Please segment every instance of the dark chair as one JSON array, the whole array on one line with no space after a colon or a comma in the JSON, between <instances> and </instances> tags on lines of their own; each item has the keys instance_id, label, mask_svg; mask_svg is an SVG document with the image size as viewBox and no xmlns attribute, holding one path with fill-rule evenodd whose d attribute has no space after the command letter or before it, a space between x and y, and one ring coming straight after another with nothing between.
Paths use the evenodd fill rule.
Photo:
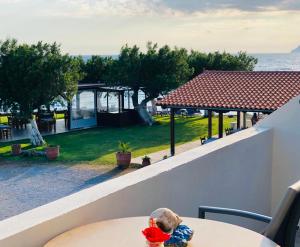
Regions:
<instances>
[{"instance_id":1,"label":"dark chair","mask_svg":"<svg viewBox=\"0 0 300 247\"><path fill-rule=\"evenodd\" d=\"M207 138L205 137L200 137L200 139L201 145L205 144L205 142Z\"/></svg>"},{"instance_id":2,"label":"dark chair","mask_svg":"<svg viewBox=\"0 0 300 247\"><path fill-rule=\"evenodd\" d=\"M230 135L230 131L229 128L225 128L225 132L226 136Z\"/></svg>"},{"instance_id":3,"label":"dark chair","mask_svg":"<svg viewBox=\"0 0 300 247\"><path fill-rule=\"evenodd\" d=\"M53 128L55 133L56 131L56 120L53 112L45 112L43 113L38 113L36 117L36 121L39 129L43 131L51 132Z\"/></svg>"},{"instance_id":4,"label":"dark chair","mask_svg":"<svg viewBox=\"0 0 300 247\"><path fill-rule=\"evenodd\" d=\"M10 126L0 126L0 139L12 139L12 135L11 128Z\"/></svg>"},{"instance_id":5,"label":"dark chair","mask_svg":"<svg viewBox=\"0 0 300 247\"><path fill-rule=\"evenodd\" d=\"M296 234L298 229L298 225L300 217L300 181L299 181L288 188L288 190L285 196L277 210L272 218L267 216L250 212L233 209L213 207L203 206L199 207L199 218L205 219L205 213L216 213L237 216L255 220L263 222L268 223L267 227L262 233L263 235L272 240L282 247L294 247L295 245Z\"/></svg>"},{"instance_id":6,"label":"dark chair","mask_svg":"<svg viewBox=\"0 0 300 247\"><path fill-rule=\"evenodd\" d=\"M65 128L68 128L69 126L69 111L66 110L64 113L64 118Z\"/></svg>"},{"instance_id":7,"label":"dark chair","mask_svg":"<svg viewBox=\"0 0 300 247\"><path fill-rule=\"evenodd\" d=\"M226 136L230 135L234 133L234 129L232 128L226 128L225 131Z\"/></svg>"}]
</instances>

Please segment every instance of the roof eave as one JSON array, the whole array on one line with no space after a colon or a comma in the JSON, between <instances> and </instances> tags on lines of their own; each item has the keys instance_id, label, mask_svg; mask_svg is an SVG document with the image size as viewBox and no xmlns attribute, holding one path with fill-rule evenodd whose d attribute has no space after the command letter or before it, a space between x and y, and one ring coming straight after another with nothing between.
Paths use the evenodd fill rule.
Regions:
<instances>
[{"instance_id":1,"label":"roof eave","mask_svg":"<svg viewBox=\"0 0 300 247\"><path fill-rule=\"evenodd\" d=\"M193 106L177 105L173 105L157 104L157 105L162 107L163 108L176 108L181 109L179 108L194 109L206 110L219 111L233 111L250 112L260 112L271 113L278 109L264 109L252 108L254 109L248 108L235 108L217 107L213 107L197 106Z\"/></svg>"}]
</instances>

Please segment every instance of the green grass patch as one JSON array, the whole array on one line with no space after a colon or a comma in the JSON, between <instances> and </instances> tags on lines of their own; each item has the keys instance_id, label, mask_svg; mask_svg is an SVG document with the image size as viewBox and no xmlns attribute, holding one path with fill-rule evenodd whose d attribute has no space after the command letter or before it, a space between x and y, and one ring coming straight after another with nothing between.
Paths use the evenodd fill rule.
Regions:
<instances>
[{"instance_id":1,"label":"green grass patch","mask_svg":"<svg viewBox=\"0 0 300 247\"><path fill-rule=\"evenodd\" d=\"M118 151L118 145L119 141L129 142L134 157L140 156L169 148L170 139L169 135L170 131L169 126L169 117L156 117L157 124L152 126L134 126L123 128L99 128L84 130L49 136L45 138L48 144L53 145L60 145L61 149L61 154L58 160L65 162L88 162L100 164L115 164L115 152ZM195 117L190 117L186 118L178 117L175 122L176 146L190 141L199 140L200 136L207 136L207 118ZM7 156L10 151L10 143L4 144L0 144L0 156ZM234 118L224 117L224 128L229 127L229 123L237 120ZM213 118L213 135L217 134L218 124L217 118ZM29 148L29 143L23 141L22 144ZM24 158L13 158L16 159L26 159Z\"/></svg>"},{"instance_id":2,"label":"green grass patch","mask_svg":"<svg viewBox=\"0 0 300 247\"><path fill-rule=\"evenodd\" d=\"M55 118L58 119L64 119L64 113L57 113L56 115L55 113Z\"/></svg>"},{"instance_id":3,"label":"green grass patch","mask_svg":"<svg viewBox=\"0 0 300 247\"><path fill-rule=\"evenodd\" d=\"M7 124L8 122L8 120L7 116L0 116L0 124Z\"/></svg>"}]
</instances>

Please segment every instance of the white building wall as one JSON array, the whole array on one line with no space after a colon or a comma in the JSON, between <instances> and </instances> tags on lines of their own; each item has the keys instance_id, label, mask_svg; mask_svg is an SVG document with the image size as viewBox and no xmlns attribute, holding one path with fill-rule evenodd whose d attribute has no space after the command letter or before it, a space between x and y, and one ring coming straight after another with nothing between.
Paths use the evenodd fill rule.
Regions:
<instances>
[{"instance_id":1,"label":"white building wall","mask_svg":"<svg viewBox=\"0 0 300 247\"><path fill-rule=\"evenodd\" d=\"M272 128L274 134L273 138L272 179L272 211L274 212L284 195L287 189L287 187L300 179L300 102L300 96L297 96L281 108L279 109L257 124L257 127Z\"/></svg>"},{"instance_id":2,"label":"white building wall","mask_svg":"<svg viewBox=\"0 0 300 247\"><path fill-rule=\"evenodd\" d=\"M46 241L67 230L83 224L106 219L131 216L149 215L155 209L159 207L169 207L182 216L197 217L197 206L202 205L207 205L236 208L266 214L270 214L271 188L272 146L272 130L257 131L252 128L239 133L189 151L137 171L92 187L49 204L0 222L0 247L35 247L42 246ZM253 228L259 227L250 221L242 222L236 218L227 218L226 220Z\"/></svg>"}]
</instances>

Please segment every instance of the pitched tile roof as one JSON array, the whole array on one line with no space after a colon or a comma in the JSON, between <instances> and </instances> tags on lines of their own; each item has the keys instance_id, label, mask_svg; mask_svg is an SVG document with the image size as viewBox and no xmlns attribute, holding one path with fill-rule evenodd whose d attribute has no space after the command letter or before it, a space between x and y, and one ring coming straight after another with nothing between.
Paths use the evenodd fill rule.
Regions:
<instances>
[{"instance_id":1,"label":"pitched tile roof","mask_svg":"<svg viewBox=\"0 0 300 247\"><path fill-rule=\"evenodd\" d=\"M292 98L300 94L300 71L289 72L285 71L269 72L265 71L261 72L221 71L206 71L177 89L173 91L157 103L162 106L184 107L192 107L206 109L219 109L272 111L282 106Z\"/></svg>"}]
</instances>

